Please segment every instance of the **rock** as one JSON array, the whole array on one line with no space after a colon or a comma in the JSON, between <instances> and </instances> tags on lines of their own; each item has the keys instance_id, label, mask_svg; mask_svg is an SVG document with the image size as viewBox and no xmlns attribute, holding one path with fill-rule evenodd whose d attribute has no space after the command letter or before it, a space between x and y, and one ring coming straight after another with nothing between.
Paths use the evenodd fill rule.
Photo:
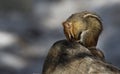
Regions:
<instances>
[{"instance_id":1,"label":"rock","mask_svg":"<svg viewBox=\"0 0 120 74\"><path fill-rule=\"evenodd\" d=\"M98 58L93 55L92 54L88 49L78 43L74 42L69 42L65 40L61 40L54 43L49 52L44 63L42 74L120 74L120 69L119 69Z\"/></svg>"}]
</instances>

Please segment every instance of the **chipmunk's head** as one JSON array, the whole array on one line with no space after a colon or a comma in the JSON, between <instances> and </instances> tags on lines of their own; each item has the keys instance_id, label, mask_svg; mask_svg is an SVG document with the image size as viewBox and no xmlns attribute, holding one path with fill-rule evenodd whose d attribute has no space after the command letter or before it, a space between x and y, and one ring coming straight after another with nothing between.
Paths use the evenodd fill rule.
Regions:
<instances>
[{"instance_id":1,"label":"chipmunk's head","mask_svg":"<svg viewBox=\"0 0 120 74\"><path fill-rule=\"evenodd\" d=\"M87 27L84 25L84 21L81 15L81 13L74 13L76 14L72 14L67 20L63 22L63 27L66 28L70 27L70 26L74 27L74 29L78 31L78 30L82 30L81 31L85 29Z\"/></svg>"},{"instance_id":2,"label":"chipmunk's head","mask_svg":"<svg viewBox=\"0 0 120 74\"><path fill-rule=\"evenodd\" d=\"M79 15L81 14L76 13L78 14L73 14L65 21L64 21L62 25L63 25L65 36L66 34L67 39L71 41L75 41L80 40L79 38L79 34L83 32L81 31L84 31L86 29L86 25L84 25L84 22L81 16Z\"/></svg>"},{"instance_id":3,"label":"chipmunk's head","mask_svg":"<svg viewBox=\"0 0 120 74\"><path fill-rule=\"evenodd\" d=\"M73 14L64 22L63 23L63 27L66 28L70 29L70 27L74 27L77 32L79 31L83 31L87 29L88 29L89 25L90 26L92 25L89 23L93 22L91 23L96 22L97 22L101 24L101 18L97 15L94 13L86 11L84 11L82 12Z\"/></svg>"},{"instance_id":4,"label":"chipmunk's head","mask_svg":"<svg viewBox=\"0 0 120 74\"><path fill-rule=\"evenodd\" d=\"M73 14L64 22L63 23L64 33L65 31L66 36L68 36L67 39L68 37L70 41L70 38L72 41L72 38L74 42L74 40L77 41L75 40L80 40L80 34L85 31L89 29L98 29L99 30L100 29L101 31L102 25L101 24L100 17L98 16L94 13L86 11L84 11L82 12Z\"/></svg>"}]
</instances>

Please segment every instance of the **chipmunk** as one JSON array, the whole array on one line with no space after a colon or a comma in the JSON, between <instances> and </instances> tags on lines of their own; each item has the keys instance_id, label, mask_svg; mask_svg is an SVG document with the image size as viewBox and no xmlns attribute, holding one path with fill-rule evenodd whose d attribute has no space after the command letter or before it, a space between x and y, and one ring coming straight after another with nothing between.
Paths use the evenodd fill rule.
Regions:
<instances>
[{"instance_id":1,"label":"chipmunk","mask_svg":"<svg viewBox=\"0 0 120 74\"><path fill-rule=\"evenodd\" d=\"M55 42L51 48L50 49L44 63L42 73L43 74L83 74L83 72L81 69L84 66L84 68L87 66L88 68L89 63L86 64L88 65L79 65L82 63L80 62L84 62L83 60L88 57L94 59L94 58L99 59L104 62L104 55L102 51L96 48L97 43L98 39L99 36L102 30L102 24L99 17L97 15L90 12L85 11L83 12L74 14L67 19L63 24L64 32L67 39L68 40L62 40ZM80 69L79 67L79 66L81 67ZM89 70L87 69L85 69L85 70ZM92 67L91 69L93 69ZM82 71L82 73L80 72ZM88 60L87 61L88 63ZM85 72L86 74L86 71Z\"/></svg>"},{"instance_id":2,"label":"chipmunk","mask_svg":"<svg viewBox=\"0 0 120 74\"><path fill-rule=\"evenodd\" d=\"M73 14L62 24L64 29L64 33L67 39L67 40L72 42L73 41L78 42L89 49L93 55L96 55L100 57L100 58L104 58L104 53L103 55L102 51L98 50L97 49L96 47L99 36L103 29L102 27L102 23L99 16L98 16L94 13L86 11L84 11L82 12Z\"/></svg>"}]
</instances>

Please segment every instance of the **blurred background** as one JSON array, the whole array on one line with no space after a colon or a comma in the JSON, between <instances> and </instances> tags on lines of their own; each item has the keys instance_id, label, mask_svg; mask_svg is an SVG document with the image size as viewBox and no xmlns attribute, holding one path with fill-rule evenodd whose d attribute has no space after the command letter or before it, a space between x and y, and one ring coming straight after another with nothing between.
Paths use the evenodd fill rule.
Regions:
<instances>
[{"instance_id":1,"label":"blurred background","mask_svg":"<svg viewBox=\"0 0 120 74\"><path fill-rule=\"evenodd\" d=\"M0 0L0 74L41 74L42 66L46 55L47 55L48 51L53 44L55 42L62 39L65 39L62 26L61 23L67 19L71 14L82 11L87 10L94 12L96 12L102 19L104 30L101 35L99 39L99 42L97 47L101 49L105 54L105 57L108 62L118 67L120 67L120 19L120 0Z\"/></svg>"}]
</instances>

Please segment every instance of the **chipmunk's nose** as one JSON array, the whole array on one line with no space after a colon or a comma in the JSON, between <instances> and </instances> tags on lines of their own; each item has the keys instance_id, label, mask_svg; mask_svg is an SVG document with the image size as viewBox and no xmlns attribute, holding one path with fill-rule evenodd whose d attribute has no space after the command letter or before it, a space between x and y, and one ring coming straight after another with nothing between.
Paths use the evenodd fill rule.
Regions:
<instances>
[{"instance_id":1,"label":"chipmunk's nose","mask_svg":"<svg viewBox=\"0 0 120 74\"><path fill-rule=\"evenodd\" d=\"M63 27L69 29L71 29L72 25L72 23L68 22L63 22Z\"/></svg>"}]
</instances>

